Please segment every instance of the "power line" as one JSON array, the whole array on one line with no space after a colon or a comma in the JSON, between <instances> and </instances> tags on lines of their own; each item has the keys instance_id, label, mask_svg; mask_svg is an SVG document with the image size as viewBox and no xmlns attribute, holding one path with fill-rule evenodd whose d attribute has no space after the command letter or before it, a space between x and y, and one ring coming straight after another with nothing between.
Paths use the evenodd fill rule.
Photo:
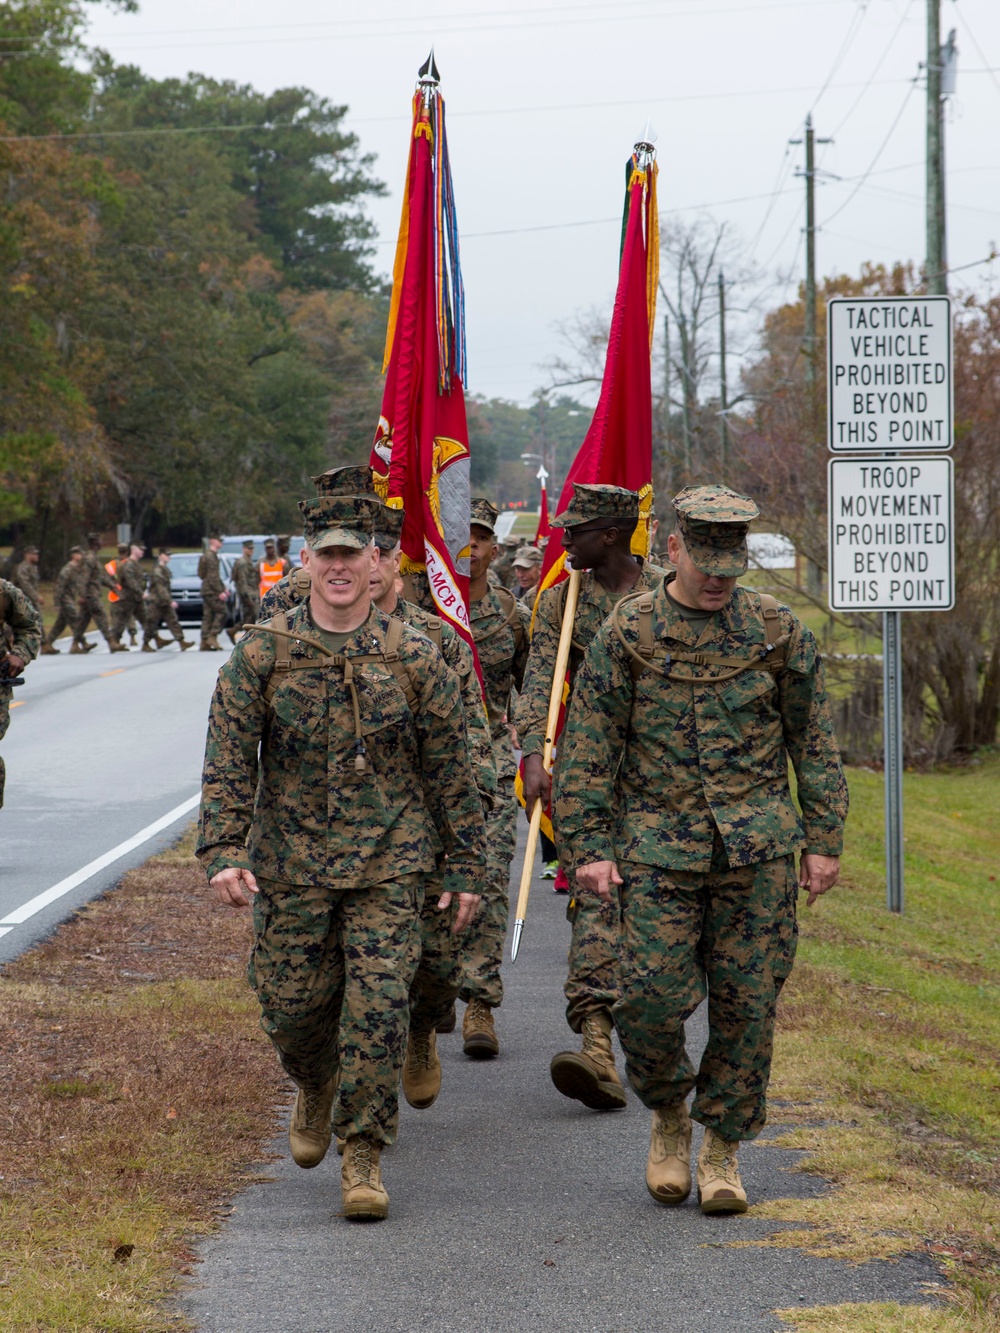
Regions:
<instances>
[{"instance_id":1,"label":"power line","mask_svg":"<svg viewBox=\"0 0 1000 1333\"><path fill-rule=\"evenodd\" d=\"M838 216L851 202L867 180L889 142L907 106L916 85L916 80L912 80L897 114L868 167L846 200L825 220L824 225Z\"/></svg>"},{"instance_id":2,"label":"power line","mask_svg":"<svg viewBox=\"0 0 1000 1333\"><path fill-rule=\"evenodd\" d=\"M831 137L835 137L850 118L873 84L877 75L893 46L912 9L915 0L909 0L907 5L887 44L883 50L869 78L865 83L854 102L831 133Z\"/></svg>"},{"instance_id":3,"label":"power line","mask_svg":"<svg viewBox=\"0 0 1000 1333\"><path fill-rule=\"evenodd\" d=\"M835 74L840 67L863 24L867 11L869 0L858 0L858 5L853 14L847 33L835 58L825 81L814 99L810 109L814 111L819 102L827 90Z\"/></svg>"},{"instance_id":4,"label":"power line","mask_svg":"<svg viewBox=\"0 0 1000 1333\"><path fill-rule=\"evenodd\" d=\"M973 31L970 26L963 10L956 0L955 9L966 32L973 44L986 69L990 74L994 84L1000 93L1000 82L997 78L997 73L995 69L989 67L989 62Z\"/></svg>"}]
</instances>

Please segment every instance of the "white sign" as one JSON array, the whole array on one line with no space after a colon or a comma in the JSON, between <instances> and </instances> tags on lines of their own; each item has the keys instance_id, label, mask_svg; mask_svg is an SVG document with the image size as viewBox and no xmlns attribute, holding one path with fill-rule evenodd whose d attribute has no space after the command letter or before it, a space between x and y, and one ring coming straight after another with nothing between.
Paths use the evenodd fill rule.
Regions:
<instances>
[{"instance_id":1,"label":"white sign","mask_svg":"<svg viewBox=\"0 0 1000 1333\"><path fill-rule=\"evenodd\" d=\"M827 306L828 392L828 446L834 452L887 450L940 452L953 447L952 336L950 301L947 296L877 298L832 298Z\"/></svg>"},{"instance_id":2,"label":"white sign","mask_svg":"<svg viewBox=\"0 0 1000 1333\"><path fill-rule=\"evenodd\" d=\"M954 606L953 467L951 458L831 459L829 465L829 604L833 611L899 611L948 610Z\"/></svg>"}]
</instances>

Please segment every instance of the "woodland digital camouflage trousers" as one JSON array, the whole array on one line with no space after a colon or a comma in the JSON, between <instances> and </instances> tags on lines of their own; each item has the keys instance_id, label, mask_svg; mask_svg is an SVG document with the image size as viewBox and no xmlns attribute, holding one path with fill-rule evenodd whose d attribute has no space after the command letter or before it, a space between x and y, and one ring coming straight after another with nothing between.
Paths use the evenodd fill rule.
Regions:
<instances>
[{"instance_id":1,"label":"woodland digital camouflage trousers","mask_svg":"<svg viewBox=\"0 0 1000 1333\"><path fill-rule=\"evenodd\" d=\"M501 774L498 764L498 790L493 810L486 817L487 851L486 882L479 911L464 936L461 998L465 1003L475 998L492 1008L499 1007L503 997L501 966L508 922L510 894L509 884L510 866L516 851L518 822L520 807L512 792L513 772Z\"/></svg>"},{"instance_id":2,"label":"woodland digital camouflage trousers","mask_svg":"<svg viewBox=\"0 0 1000 1333\"><path fill-rule=\"evenodd\" d=\"M445 1019L459 995L462 979L462 937L451 933L457 910L457 897L443 912L437 906L444 888L439 876L428 877L424 900L420 916L421 954L410 992L410 1025L413 1031L423 1033L431 1032Z\"/></svg>"},{"instance_id":3,"label":"woodland digital camouflage trousers","mask_svg":"<svg viewBox=\"0 0 1000 1333\"><path fill-rule=\"evenodd\" d=\"M10 710L11 692L9 688L0 688L0 741L4 737L8 729L10 720ZM2 808L5 783L5 764L0 756L0 806Z\"/></svg>"},{"instance_id":4,"label":"woodland digital camouflage trousers","mask_svg":"<svg viewBox=\"0 0 1000 1333\"><path fill-rule=\"evenodd\" d=\"M414 874L371 887L346 891L262 881L254 903L254 943L247 976L262 1006L261 1025L274 1044L283 1068L299 1087L318 1087L341 1074L333 1115L334 1130L340 1138L359 1135L386 1146L394 1141L398 1112L398 1088L409 1028L410 989L420 954L420 915L423 899L423 876Z\"/></svg>"},{"instance_id":5,"label":"woodland digital camouflage trousers","mask_svg":"<svg viewBox=\"0 0 1000 1333\"><path fill-rule=\"evenodd\" d=\"M777 996L793 964L796 942L796 877L792 855L734 869L729 868L721 842L717 842L709 873L695 873L627 863L621 866L622 940L619 974L622 995L613 1012L630 1081L642 1102L650 1109L680 1102L696 1087L691 1116L729 1141L754 1139L765 1123ZM709 1040L696 1073L684 1047L684 1023L708 994Z\"/></svg>"},{"instance_id":6,"label":"woodland digital camouflage trousers","mask_svg":"<svg viewBox=\"0 0 1000 1333\"><path fill-rule=\"evenodd\" d=\"M204 595L201 628L201 639L203 643L222 632L226 623L226 603L221 600L217 594L208 593Z\"/></svg>"},{"instance_id":7,"label":"woodland digital camouflage trousers","mask_svg":"<svg viewBox=\"0 0 1000 1333\"><path fill-rule=\"evenodd\" d=\"M596 894L574 891L568 905L567 916L572 928L567 979L563 988L567 1000L566 1017L572 1031L580 1033L586 1016L600 1010L611 1010L619 997L617 974L619 931L619 909L617 904L607 904Z\"/></svg>"}]
</instances>

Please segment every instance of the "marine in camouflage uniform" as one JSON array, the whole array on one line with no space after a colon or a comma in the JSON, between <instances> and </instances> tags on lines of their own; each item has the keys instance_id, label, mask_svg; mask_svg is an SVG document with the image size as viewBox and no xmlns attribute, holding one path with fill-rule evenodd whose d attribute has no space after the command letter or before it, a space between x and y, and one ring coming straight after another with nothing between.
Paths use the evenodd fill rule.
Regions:
<instances>
[{"instance_id":1,"label":"marine in camouflage uniform","mask_svg":"<svg viewBox=\"0 0 1000 1333\"><path fill-rule=\"evenodd\" d=\"M246 623L256 622L260 615L260 604L259 583L256 563L253 559L254 542L250 540L243 543L243 554L233 563L231 575L239 602L242 621ZM236 640L232 629L230 629L230 637Z\"/></svg>"},{"instance_id":2,"label":"marine in camouflage uniform","mask_svg":"<svg viewBox=\"0 0 1000 1333\"><path fill-rule=\"evenodd\" d=\"M736 1160L739 1142L756 1136L765 1123L776 1001L796 951L796 887L808 888L809 903L836 883L848 799L815 639L788 608L735 583L747 566L746 532L758 509L748 497L718 486L685 488L674 500L678 524L667 545L676 570L653 594L626 599L593 640L577 682L556 776L555 827L582 889L608 894L618 881L622 916L621 997L613 1009L631 1084L653 1115L646 1187L660 1204L680 1204L690 1191L690 1122L685 1098L696 1089L691 1114L707 1128L698 1163L698 1196L704 1212L742 1212L748 1207ZM684 1022L708 995L709 1040L697 1072L684 1049ZM796 771L801 818L789 791L788 761ZM793 852L805 848L797 882Z\"/></svg>"},{"instance_id":3,"label":"marine in camouflage uniform","mask_svg":"<svg viewBox=\"0 0 1000 1333\"><path fill-rule=\"evenodd\" d=\"M379 502L363 497L328 497L304 502L307 566L344 571L347 587L339 604L323 580L288 617L289 639L258 629L243 637L220 672L209 718L198 854L220 899L241 906L253 890L255 941L247 974L262 1006L262 1025L299 1090L289 1132L293 1156L301 1166L317 1166L329 1147L332 1129L345 1140L342 1182L344 1216L360 1219L384 1218L389 1204L380 1176L380 1150L395 1139L400 1073L407 1039L410 988L418 962L424 881L446 854L452 871L472 878L484 861L482 812L472 776L458 683L426 636L399 626L394 670L387 654L393 622L371 605L368 581L374 562L372 535Z\"/></svg>"},{"instance_id":4,"label":"marine in camouflage uniform","mask_svg":"<svg viewBox=\"0 0 1000 1333\"><path fill-rule=\"evenodd\" d=\"M117 566L118 588L118 600L112 604L112 621L111 652L129 651L121 640L130 621L134 619L143 625L144 632L143 651L156 651L151 641L155 634L155 628L151 631L145 605L146 583L140 564L144 548L132 544L128 557L120 561Z\"/></svg>"},{"instance_id":5,"label":"marine in camouflage uniform","mask_svg":"<svg viewBox=\"0 0 1000 1333\"><path fill-rule=\"evenodd\" d=\"M85 635L92 619L112 651L112 637L105 605L105 591L116 591L118 586L106 570L100 558L101 537L99 533L93 532L88 535L88 549L84 552L83 563L86 574L82 595L82 603L78 610L76 623L73 630L74 643L85 645Z\"/></svg>"},{"instance_id":6,"label":"marine in camouflage uniform","mask_svg":"<svg viewBox=\"0 0 1000 1333\"><path fill-rule=\"evenodd\" d=\"M612 1008L618 998L617 968L619 931L617 903L606 903L596 895L573 893L566 913L572 929L565 992L569 1027L584 1037L580 1052L559 1052L550 1064L553 1081L560 1091L596 1110L622 1109L626 1103L611 1044ZM621 597L631 592L652 590L662 580L665 571L638 560L629 549L639 518L639 493L615 486L577 483L568 508L553 520L553 528L562 530L562 543L571 565L582 570L567 676L570 691L591 642ZM541 762L552 682L568 585L561 583L543 592L538 603L524 685L514 718L524 757L526 805L529 815L536 795L548 802L549 783Z\"/></svg>"},{"instance_id":7,"label":"marine in camouflage uniform","mask_svg":"<svg viewBox=\"0 0 1000 1333\"><path fill-rule=\"evenodd\" d=\"M513 790L515 767L507 721L513 690L521 685L527 658L530 611L508 591L489 586L487 577L495 548L494 535L498 511L487 499L472 500L471 521L472 556L470 562L470 623L485 687L488 718L494 748L497 777L497 800L487 819L488 861L483 906L466 935L462 998L467 1004L463 1022L464 1052L472 1058L492 1058L500 1049L492 1013L502 1002L501 964L509 911L509 870L516 850L518 806Z\"/></svg>"},{"instance_id":8,"label":"marine in camouflage uniform","mask_svg":"<svg viewBox=\"0 0 1000 1333\"><path fill-rule=\"evenodd\" d=\"M32 545L25 546L22 560L17 566L11 581L21 590L36 609L41 611L42 603L39 585L38 562L38 548Z\"/></svg>"},{"instance_id":9,"label":"marine in camouflage uniform","mask_svg":"<svg viewBox=\"0 0 1000 1333\"><path fill-rule=\"evenodd\" d=\"M496 558L491 564L489 574L489 582L513 590L516 585L516 577L514 571L514 562L521 545L519 538L510 535L503 539Z\"/></svg>"},{"instance_id":10,"label":"marine in camouflage uniform","mask_svg":"<svg viewBox=\"0 0 1000 1333\"><path fill-rule=\"evenodd\" d=\"M80 546L72 546L70 550L70 559L64 564L57 578L54 593L54 601L57 612L56 619L42 643L41 648L42 655L57 655L60 650L54 647L54 642L65 629L74 627L78 621L88 573L83 561L84 552ZM71 643L70 653L83 653L95 645L79 645L75 639Z\"/></svg>"},{"instance_id":11,"label":"marine in camouflage uniform","mask_svg":"<svg viewBox=\"0 0 1000 1333\"><path fill-rule=\"evenodd\" d=\"M12 583L0 578L0 681L0 741L5 735L9 725L12 687L5 683L7 679L19 677L26 664L38 656L42 635L41 616L22 590ZM2 808L5 782L5 764L0 756L0 806Z\"/></svg>"},{"instance_id":12,"label":"marine in camouflage uniform","mask_svg":"<svg viewBox=\"0 0 1000 1333\"><path fill-rule=\"evenodd\" d=\"M162 619L182 651L194 646L192 641L186 640L178 617L171 590L170 551L162 547L150 575L148 595L145 607L145 621L144 630L146 642L154 642L160 647L169 647L169 641L159 637L159 627Z\"/></svg>"},{"instance_id":13,"label":"marine in camouflage uniform","mask_svg":"<svg viewBox=\"0 0 1000 1333\"><path fill-rule=\"evenodd\" d=\"M436 1031L451 1031L455 1025L455 1005L462 983L462 933L457 927L462 901L478 905L483 891L482 876L472 883L448 868L440 867L428 877L421 917L421 957L411 989L411 1027L402 1077L403 1092L410 1104L420 1109L432 1105L441 1088L441 1063L436 1050ZM399 544L405 511L382 506L377 517L375 539L380 555L371 583L377 609L427 635L435 645L459 683L476 788L484 812L489 815L496 799L496 775L494 751L478 676L468 644L447 621L399 597L396 588L399 564Z\"/></svg>"},{"instance_id":14,"label":"marine in camouflage uniform","mask_svg":"<svg viewBox=\"0 0 1000 1333\"><path fill-rule=\"evenodd\" d=\"M202 615L200 651L222 651L217 636L226 623L226 600L218 553L222 540L216 532L209 536L207 549L200 556L197 573L201 581Z\"/></svg>"}]
</instances>

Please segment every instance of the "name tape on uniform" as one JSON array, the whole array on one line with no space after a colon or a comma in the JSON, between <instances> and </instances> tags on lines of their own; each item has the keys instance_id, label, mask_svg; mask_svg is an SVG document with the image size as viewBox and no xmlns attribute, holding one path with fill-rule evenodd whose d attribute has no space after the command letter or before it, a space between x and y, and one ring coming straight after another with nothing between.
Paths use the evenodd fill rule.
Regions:
<instances>
[{"instance_id":1,"label":"name tape on uniform","mask_svg":"<svg viewBox=\"0 0 1000 1333\"><path fill-rule=\"evenodd\" d=\"M950 457L916 459L830 459L829 468L829 604L833 611L890 611L949 610L954 604L953 464Z\"/></svg>"},{"instance_id":2,"label":"name tape on uniform","mask_svg":"<svg viewBox=\"0 0 1000 1333\"><path fill-rule=\"evenodd\" d=\"M939 452L952 448L953 436L952 319L948 296L883 298L832 298L827 308L828 410L828 447L835 452L886 450Z\"/></svg>"}]
</instances>

